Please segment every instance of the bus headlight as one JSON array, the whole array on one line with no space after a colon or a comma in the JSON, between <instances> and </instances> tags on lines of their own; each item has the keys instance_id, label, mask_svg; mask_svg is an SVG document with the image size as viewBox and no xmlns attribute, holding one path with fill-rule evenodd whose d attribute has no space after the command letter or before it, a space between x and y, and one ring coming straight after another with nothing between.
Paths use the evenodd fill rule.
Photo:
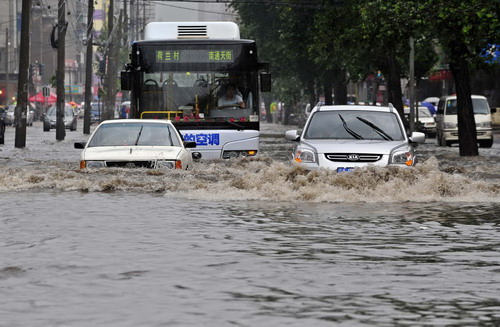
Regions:
<instances>
[{"instance_id":1,"label":"bus headlight","mask_svg":"<svg viewBox=\"0 0 500 327\"><path fill-rule=\"evenodd\" d=\"M222 157L224 159L230 159L239 157L243 157L254 156L256 155L258 151L256 150L245 150L239 151L235 150L233 151L224 151Z\"/></svg>"}]
</instances>

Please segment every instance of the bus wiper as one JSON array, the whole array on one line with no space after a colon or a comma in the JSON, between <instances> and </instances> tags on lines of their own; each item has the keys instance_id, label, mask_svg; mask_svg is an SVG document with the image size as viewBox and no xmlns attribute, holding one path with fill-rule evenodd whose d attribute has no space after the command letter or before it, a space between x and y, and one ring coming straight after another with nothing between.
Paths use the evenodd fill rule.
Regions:
<instances>
[{"instance_id":1,"label":"bus wiper","mask_svg":"<svg viewBox=\"0 0 500 327\"><path fill-rule=\"evenodd\" d=\"M382 129L371 122L365 119L360 117L356 117L356 118L364 123L369 126L383 138L386 140L394 141L393 140L393 138L385 132Z\"/></svg>"},{"instance_id":2,"label":"bus wiper","mask_svg":"<svg viewBox=\"0 0 500 327\"><path fill-rule=\"evenodd\" d=\"M135 145L136 147L138 144L138 142L140 137L142 133L143 127L143 126L142 124L136 140Z\"/></svg>"},{"instance_id":3,"label":"bus wiper","mask_svg":"<svg viewBox=\"0 0 500 327\"><path fill-rule=\"evenodd\" d=\"M341 115L339 114L340 119L342 120L344 129L351 135L355 138L362 141L363 137L350 129L347 125L345 121Z\"/></svg>"},{"instance_id":4,"label":"bus wiper","mask_svg":"<svg viewBox=\"0 0 500 327\"><path fill-rule=\"evenodd\" d=\"M238 128L238 131L246 129L245 128L245 127L239 124L229 121L226 122L229 123L229 124L234 126Z\"/></svg>"}]
</instances>

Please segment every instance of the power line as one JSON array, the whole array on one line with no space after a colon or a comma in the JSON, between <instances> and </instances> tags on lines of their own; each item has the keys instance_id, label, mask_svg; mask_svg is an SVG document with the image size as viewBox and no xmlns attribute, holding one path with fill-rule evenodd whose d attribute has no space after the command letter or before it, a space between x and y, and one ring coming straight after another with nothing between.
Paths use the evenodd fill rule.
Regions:
<instances>
[{"instance_id":1,"label":"power line","mask_svg":"<svg viewBox=\"0 0 500 327\"><path fill-rule=\"evenodd\" d=\"M283 6L303 8L318 9L322 8L324 6L320 0L299 0L295 1L289 0L238 0L237 3L248 4L263 4L277 6ZM231 4L237 1L233 0L173 0L148 0L146 1L173 2L200 3L215 4ZM341 2L344 0L334 0L334 2Z\"/></svg>"},{"instance_id":2,"label":"power line","mask_svg":"<svg viewBox=\"0 0 500 327\"><path fill-rule=\"evenodd\" d=\"M217 11L200 10L200 9L184 7L175 5L171 5L163 3L161 3L166 1L164 0L153 0L150 2L154 2L157 6L158 5L175 8L191 11L216 14L222 15L233 16L238 16L237 14L229 13L215 12Z\"/></svg>"}]
</instances>

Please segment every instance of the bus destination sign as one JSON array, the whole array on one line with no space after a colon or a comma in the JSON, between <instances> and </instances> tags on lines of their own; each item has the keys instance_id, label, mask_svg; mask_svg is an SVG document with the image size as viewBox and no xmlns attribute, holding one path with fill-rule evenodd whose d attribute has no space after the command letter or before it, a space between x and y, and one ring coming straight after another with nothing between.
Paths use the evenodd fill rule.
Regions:
<instances>
[{"instance_id":1,"label":"bus destination sign","mask_svg":"<svg viewBox=\"0 0 500 327\"><path fill-rule=\"evenodd\" d=\"M207 49L199 50L201 49L192 50L182 49L184 50L175 49L177 50L166 49L164 50L156 50L155 53L156 63L229 63L234 62L234 57L233 50L221 50Z\"/></svg>"}]
</instances>

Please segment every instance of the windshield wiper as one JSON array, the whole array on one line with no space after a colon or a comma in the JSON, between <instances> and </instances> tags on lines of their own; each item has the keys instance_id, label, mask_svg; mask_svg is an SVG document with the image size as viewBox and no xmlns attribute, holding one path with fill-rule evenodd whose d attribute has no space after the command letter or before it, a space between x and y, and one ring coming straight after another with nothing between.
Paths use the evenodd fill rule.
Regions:
<instances>
[{"instance_id":1,"label":"windshield wiper","mask_svg":"<svg viewBox=\"0 0 500 327\"><path fill-rule=\"evenodd\" d=\"M241 125L230 121L227 121L227 123L234 126L238 128L238 131L243 130L244 130L244 126Z\"/></svg>"},{"instance_id":2,"label":"windshield wiper","mask_svg":"<svg viewBox=\"0 0 500 327\"><path fill-rule=\"evenodd\" d=\"M393 138L384 131L382 129L371 122L365 119L360 117L356 117L356 118L364 123L369 126L383 138L386 140L394 141L393 140Z\"/></svg>"},{"instance_id":3,"label":"windshield wiper","mask_svg":"<svg viewBox=\"0 0 500 327\"><path fill-rule=\"evenodd\" d=\"M166 127L168 128L168 134L170 142L170 145L173 146L174 146L171 133L170 127Z\"/></svg>"},{"instance_id":4,"label":"windshield wiper","mask_svg":"<svg viewBox=\"0 0 500 327\"><path fill-rule=\"evenodd\" d=\"M136 147L138 144L138 142L140 137L142 133L143 127L143 126L142 124L136 140L135 145Z\"/></svg>"},{"instance_id":5,"label":"windshield wiper","mask_svg":"<svg viewBox=\"0 0 500 327\"><path fill-rule=\"evenodd\" d=\"M340 119L342 120L344 129L351 135L355 138L361 140L363 139L363 137L350 129L347 125L345 121L341 115L339 114Z\"/></svg>"}]
</instances>

